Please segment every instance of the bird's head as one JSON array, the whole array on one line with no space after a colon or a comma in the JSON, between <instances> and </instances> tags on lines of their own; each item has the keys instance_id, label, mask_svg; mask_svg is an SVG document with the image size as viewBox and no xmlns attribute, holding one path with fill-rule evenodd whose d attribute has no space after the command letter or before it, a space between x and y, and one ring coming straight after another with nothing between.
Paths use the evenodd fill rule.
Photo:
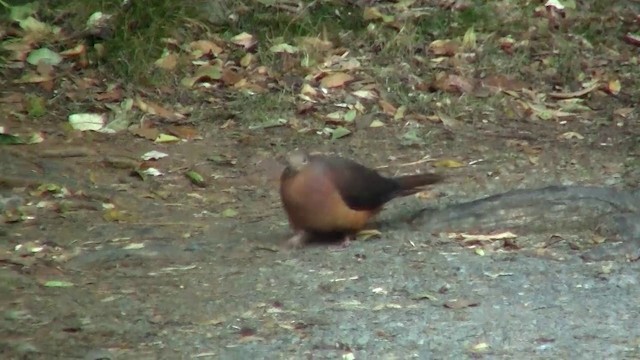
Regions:
<instances>
[{"instance_id":1,"label":"bird's head","mask_svg":"<svg viewBox=\"0 0 640 360\"><path fill-rule=\"evenodd\" d=\"M309 155L305 152L301 150L296 150L287 155L287 167L294 171L298 171L305 167L309 162Z\"/></svg>"}]
</instances>

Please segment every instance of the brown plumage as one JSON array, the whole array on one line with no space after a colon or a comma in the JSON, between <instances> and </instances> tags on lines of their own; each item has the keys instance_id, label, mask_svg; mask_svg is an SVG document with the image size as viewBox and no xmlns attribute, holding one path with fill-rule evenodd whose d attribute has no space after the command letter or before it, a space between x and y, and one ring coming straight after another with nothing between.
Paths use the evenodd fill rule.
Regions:
<instances>
[{"instance_id":1,"label":"brown plumage","mask_svg":"<svg viewBox=\"0 0 640 360\"><path fill-rule=\"evenodd\" d=\"M290 223L296 234L289 241L291 245L301 245L307 233L318 234L340 234L346 236L347 243L349 237L364 228L369 219L381 211L385 203L397 197L410 195L423 190L423 186L435 183L443 179L440 175L429 173L388 178L371 169L351 160L335 156L311 155L296 150L287 157L287 166L281 176L280 194L282 202Z\"/></svg>"}]
</instances>

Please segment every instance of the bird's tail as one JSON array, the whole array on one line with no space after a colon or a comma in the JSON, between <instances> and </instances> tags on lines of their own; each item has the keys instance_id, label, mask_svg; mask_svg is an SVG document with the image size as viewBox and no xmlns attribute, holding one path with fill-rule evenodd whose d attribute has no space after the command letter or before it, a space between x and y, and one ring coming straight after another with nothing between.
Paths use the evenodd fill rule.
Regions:
<instances>
[{"instance_id":1,"label":"bird's tail","mask_svg":"<svg viewBox=\"0 0 640 360\"><path fill-rule=\"evenodd\" d=\"M397 197L407 196L424 190L424 186L432 184L439 182L443 180L443 176L433 173L421 173L423 174L409 175L392 178L399 184L400 188L399 191L394 195Z\"/></svg>"}]
</instances>

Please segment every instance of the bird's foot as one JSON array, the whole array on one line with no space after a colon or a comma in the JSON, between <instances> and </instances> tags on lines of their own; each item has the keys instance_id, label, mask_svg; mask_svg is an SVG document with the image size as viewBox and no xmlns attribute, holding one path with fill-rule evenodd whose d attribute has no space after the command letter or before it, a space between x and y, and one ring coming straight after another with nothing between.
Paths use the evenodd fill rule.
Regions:
<instances>
[{"instance_id":1,"label":"bird's foot","mask_svg":"<svg viewBox=\"0 0 640 360\"><path fill-rule=\"evenodd\" d=\"M298 231L289 239L288 239L287 243L288 247L293 248L300 248L304 246L306 242L307 238L307 234L303 231Z\"/></svg>"},{"instance_id":2,"label":"bird's foot","mask_svg":"<svg viewBox=\"0 0 640 360\"><path fill-rule=\"evenodd\" d=\"M344 238L339 244L335 245L331 245L329 246L329 250L334 252L346 250L344 249L348 248L351 244L351 235L348 235L344 237Z\"/></svg>"}]
</instances>

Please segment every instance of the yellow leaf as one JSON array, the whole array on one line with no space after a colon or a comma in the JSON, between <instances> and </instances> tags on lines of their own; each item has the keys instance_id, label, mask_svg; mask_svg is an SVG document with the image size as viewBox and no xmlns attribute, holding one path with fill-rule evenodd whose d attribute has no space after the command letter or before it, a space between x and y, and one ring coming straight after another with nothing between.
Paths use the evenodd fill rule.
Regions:
<instances>
[{"instance_id":1,"label":"yellow leaf","mask_svg":"<svg viewBox=\"0 0 640 360\"><path fill-rule=\"evenodd\" d=\"M378 8L374 7L368 7L364 9L363 15L363 19L367 21L370 20L374 20L383 18L383 15Z\"/></svg>"},{"instance_id":2,"label":"yellow leaf","mask_svg":"<svg viewBox=\"0 0 640 360\"><path fill-rule=\"evenodd\" d=\"M434 167L455 168L466 166L464 164L455 160L449 159L444 159L434 162L433 165Z\"/></svg>"},{"instance_id":3,"label":"yellow leaf","mask_svg":"<svg viewBox=\"0 0 640 360\"><path fill-rule=\"evenodd\" d=\"M619 80L613 80L608 82L608 89L611 94L618 95L621 90L621 84Z\"/></svg>"},{"instance_id":4,"label":"yellow leaf","mask_svg":"<svg viewBox=\"0 0 640 360\"><path fill-rule=\"evenodd\" d=\"M376 119L371 122L370 127L373 128L383 127L386 125L381 121Z\"/></svg>"},{"instance_id":5,"label":"yellow leaf","mask_svg":"<svg viewBox=\"0 0 640 360\"><path fill-rule=\"evenodd\" d=\"M173 142L177 142L181 140L177 137L172 135L161 133L154 141L154 142L159 143Z\"/></svg>"}]
</instances>

